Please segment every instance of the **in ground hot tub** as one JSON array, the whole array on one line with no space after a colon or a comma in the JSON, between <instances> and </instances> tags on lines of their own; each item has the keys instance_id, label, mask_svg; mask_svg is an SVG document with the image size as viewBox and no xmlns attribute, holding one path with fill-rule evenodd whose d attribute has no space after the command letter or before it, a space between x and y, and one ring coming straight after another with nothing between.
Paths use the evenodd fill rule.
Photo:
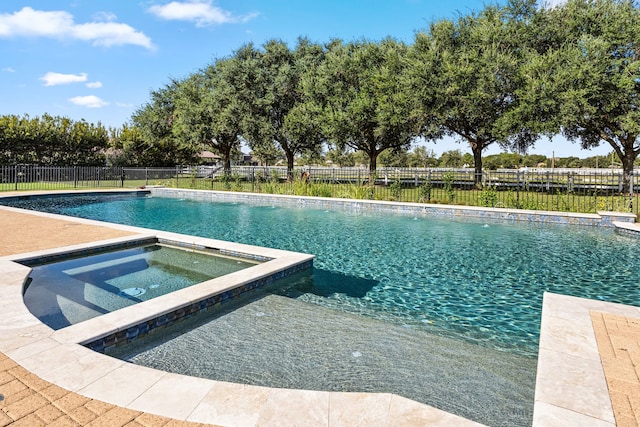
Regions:
<instances>
[{"instance_id":1,"label":"in ground hot tub","mask_svg":"<svg viewBox=\"0 0 640 427\"><path fill-rule=\"evenodd\" d=\"M106 250L90 254L69 254L50 259L44 258L20 262L33 268L24 290L24 301L29 310L44 323L56 330L104 314L253 266L261 261L223 255L207 248L187 248L154 241L130 247Z\"/></svg>"}]
</instances>

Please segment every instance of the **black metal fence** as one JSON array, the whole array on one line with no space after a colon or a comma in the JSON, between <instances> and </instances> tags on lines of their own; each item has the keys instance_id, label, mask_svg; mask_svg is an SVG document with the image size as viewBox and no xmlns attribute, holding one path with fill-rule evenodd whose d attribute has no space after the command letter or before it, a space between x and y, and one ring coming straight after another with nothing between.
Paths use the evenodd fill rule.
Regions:
<instances>
[{"instance_id":1,"label":"black metal fence","mask_svg":"<svg viewBox=\"0 0 640 427\"><path fill-rule=\"evenodd\" d=\"M159 185L169 187L229 191L413 202L455 204L477 206L593 213L600 210L638 213L639 203L635 192L639 177L635 174L626 180L621 170L609 169L530 169L486 171L477 176L472 169L412 168L380 168L372 176L367 169L353 168L305 167L288 174L285 167L233 167L231 173L226 173L219 167L206 166L163 168L83 167L47 167L15 165L0 167L0 190L5 191L95 188L134 188Z\"/></svg>"}]
</instances>

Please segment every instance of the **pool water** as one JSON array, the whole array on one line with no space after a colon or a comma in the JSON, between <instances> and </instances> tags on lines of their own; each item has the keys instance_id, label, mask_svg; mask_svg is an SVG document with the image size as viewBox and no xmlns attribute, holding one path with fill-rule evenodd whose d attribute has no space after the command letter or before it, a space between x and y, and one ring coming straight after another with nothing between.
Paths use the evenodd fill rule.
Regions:
<instances>
[{"instance_id":1,"label":"pool water","mask_svg":"<svg viewBox=\"0 0 640 427\"><path fill-rule=\"evenodd\" d=\"M415 217L376 212L325 210L230 203L215 203L152 197L76 197L33 199L11 203L17 206L82 217L307 253L315 255L313 276L304 279L286 292L287 296L342 311L355 313L409 327L452 336L498 349L533 356L537 355L542 297L544 291L640 306L640 253L637 239L617 233L610 229L529 223L483 222L476 220L451 220L434 217Z\"/></svg>"},{"instance_id":2,"label":"pool water","mask_svg":"<svg viewBox=\"0 0 640 427\"><path fill-rule=\"evenodd\" d=\"M24 294L25 305L38 318L53 329L58 329L187 287L255 265L251 262L167 246L154 244L79 257L71 257L62 260L40 264L28 263L32 268Z\"/></svg>"},{"instance_id":3,"label":"pool water","mask_svg":"<svg viewBox=\"0 0 640 427\"><path fill-rule=\"evenodd\" d=\"M225 306L211 319L191 318L171 329L162 338L152 335L138 339L107 354L133 363L176 373L238 383L272 387L345 392L377 392L394 393L491 426L531 425L534 388L521 385L535 383L535 359L507 353L458 340L426 333L412 328L400 327L383 321L331 309L315 304L266 292L250 301L242 300L231 306Z\"/></svg>"},{"instance_id":4,"label":"pool water","mask_svg":"<svg viewBox=\"0 0 640 427\"><path fill-rule=\"evenodd\" d=\"M123 357L144 364L183 373L184 366L194 367L193 375L210 375L214 379L287 387L394 392L489 425L527 425L531 424L542 297L544 291L640 306L640 253L637 239L608 229L559 225L419 217L387 213L206 202L150 197L90 197L22 201L13 205L69 215L314 254L313 275L300 275L261 298L201 324L203 329L168 331L176 339L140 343L141 347ZM214 367L200 366L214 359ZM268 355L262 362L251 358Z\"/></svg>"}]
</instances>

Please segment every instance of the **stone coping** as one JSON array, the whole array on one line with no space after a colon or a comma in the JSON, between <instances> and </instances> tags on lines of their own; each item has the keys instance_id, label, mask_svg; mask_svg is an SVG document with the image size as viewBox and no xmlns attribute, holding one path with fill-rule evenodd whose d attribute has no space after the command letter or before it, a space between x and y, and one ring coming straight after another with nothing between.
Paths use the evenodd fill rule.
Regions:
<instances>
[{"instance_id":1,"label":"stone coping","mask_svg":"<svg viewBox=\"0 0 640 427\"><path fill-rule=\"evenodd\" d=\"M640 224L638 223L631 223L625 222L615 221L612 223L616 228L616 229L622 232L630 234L635 236L640 237Z\"/></svg>"},{"instance_id":2,"label":"stone coping","mask_svg":"<svg viewBox=\"0 0 640 427\"><path fill-rule=\"evenodd\" d=\"M615 426L616 424L602 361L592 321L592 312L600 312L635 318L640 318L640 307L605 302L549 293L544 294L536 383L534 414L534 426L560 426L564 425Z\"/></svg>"}]
</instances>

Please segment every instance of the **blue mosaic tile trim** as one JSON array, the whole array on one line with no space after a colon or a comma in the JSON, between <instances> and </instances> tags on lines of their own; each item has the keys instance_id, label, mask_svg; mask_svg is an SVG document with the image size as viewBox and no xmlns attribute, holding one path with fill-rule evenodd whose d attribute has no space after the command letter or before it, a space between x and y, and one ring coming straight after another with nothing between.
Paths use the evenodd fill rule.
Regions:
<instances>
[{"instance_id":1,"label":"blue mosaic tile trim","mask_svg":"<svg viewBox=\"0 0 640 427\"><path fill-rule=\"evenodd\" d=\"M312 259L270 275L239 286L221 293L209 297L205 299L177 309L169 313L161 315L155 318L83 345L88 348L97 352L106 353L118 346L128 343L144 335L154 332L195 315L207 312L208 310L216 308L222 304L250 291L272 284L277 281L313 267Z\"/></svg>"},{"instance_id":2,"label":"blue mosaic tile trim","mask_svg":"<svg viewBox=\"0 0 640 427\"><path fill-rule=\"evenodd\" d=\"M636 237L640 237L640 230L634 230L623 228L616 228L616 231L619 233L630 236Z\"/></svg>"},{"instance_id":3,"label":"blue mosaic tile trim","mask_svg":"<svg viewBox=\"0 0 640 427\"><path fill-rule=\"evenodd\" d=\"M220 254L234 257L239 258L243 258L258 261L265 262L274 259L268 257L255 254L251 254L240 252L223 249L219 249Z\"/></svg>"},{"instance_id":4,"label":"blue mosaic tile trim","mask_svg":"<svg viewBox=\"0 0 640 427\"><path fill-rule=\"evenodd\" d=\"M102 192L94 190L88 190L84 191L75 191L68 193L63 192L43 194L25 194L13 196L0 196L0 204L5 205L10 205L10 202L20 200L46 199L50 198L69 197L80 197L99 194L106 197L110 196L117 197L127 196L134 197L146 197L152 193L148 190L120 191L104 191Z\"/></svg>"},{"instance_id":5,"label":"blue mosaic tile trim","mask_svg":"<svg viewBox=\"0 0 640 427\"><path fill-rule=\"evenodd\" d=\"M192 243L181 241L169 240L171 239L158 238L158 243L170 245L176 247L187 249L205 251L217 252L217 249L209 247L203 245L199 245Z\"/></svg>"},{"instance_id":6,"label":"blue mosaic tile trim","mask_svg":"<svg viewBox=\"0 0 640 427\"><path fill-rule=\"evenodd\" d=\"M608 227L615 227L614 222L635 223L636 218L635 215L627 214L610 213L604 212L599 212L601 219L601 225Z\"/></svg>"},{"instance_id":7,"label":"blue mosaic tile trim","mask_svg":"<svg viewBox=\"0 0 640 427\"><path fill-rule=\"evenodd\" d=\"M596 226L613 227L612 221L636 222L634 217L621 218L616 216L600 215L572 215L561 212L494 209L490 208L464 207L460 206L405 203L381 202L377 201L318 198L310 198L295 196L224 192L197 190L186 190L163 188L155 188L151 190L153 196L190 199L211 202L241 202L251 204L264 204L290 206L302 206L323 209L333 209L355 211L376 211L418 216L436 216L449 218L464 217L478 218L486 220L519 221L586 226Z\"/></svg>"},{"instance_id":8,"label":"blue mosaic tile trim","mask_svg":"<svg viewBox=\"0 0 640 427\"><path fill-rule=\"evenodd\" d=\"M213 248L209 246L198 245L194 243L165 239L159 238L157 243L160 243L186 249L198 250L205 252L210 252L235 258L239 258L254 261L265 262L270 261L273 259L262 255L252 254L244 252L233 251L226 249Z\"/></svg>"},{"instance_id":9,"label":"blue mosaic tile trim","mask_svg":"<svg viewBox=\"0 0 640 427\"><path fill-rule=\"evenodd\" d=\"M94 255L101 253L116 251L136 247L152 245L158 242L157 238L149 237L151 238L134 239L111 244L82 248L82 249L47 255L39 255L33 258L28 258L15 261L20 264L30 267L55 262L69 258L82 257Z\"/></svg>"},{"instance_id":10,"label":"blue mosaic tile trim","mask_svg":"<svg viewBox=\"0 0 640 427\"><path fill-rule=\"evenodd\" d=\"M252 254L243 252L215 248L182 241L176 241L162 238L158 238L158 243L165 244L181 248L195 250L217 254L254 261L264 262L272 260L273 258L268 257L256 254Z\"/></svg>"}]
</instances>

